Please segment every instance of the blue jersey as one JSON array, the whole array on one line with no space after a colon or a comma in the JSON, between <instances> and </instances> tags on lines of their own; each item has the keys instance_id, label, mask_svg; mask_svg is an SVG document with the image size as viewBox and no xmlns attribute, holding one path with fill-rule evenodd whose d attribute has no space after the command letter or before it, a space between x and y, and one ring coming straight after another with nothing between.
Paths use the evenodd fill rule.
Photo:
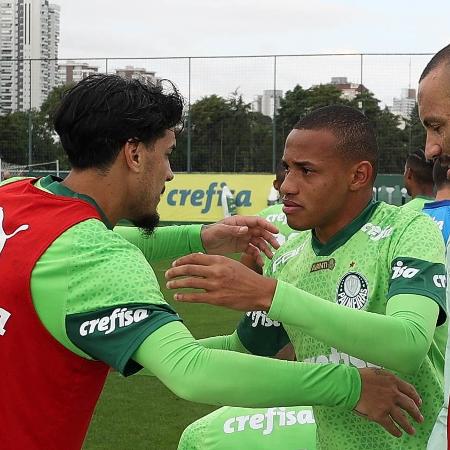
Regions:
<instances>
[{"instance_id":1,"label":"blue jersey","mask_svg":"<svg viewBox=\"0 0 450 450\"><path fill-rule=\"evenodd\" d=\"M445 243L447 244L450 234L450 200L443 200L439 201L436 201L425 204L423 208L423 212L431 217L437 224L443 235Z\"/></svg>"}]
</instances>

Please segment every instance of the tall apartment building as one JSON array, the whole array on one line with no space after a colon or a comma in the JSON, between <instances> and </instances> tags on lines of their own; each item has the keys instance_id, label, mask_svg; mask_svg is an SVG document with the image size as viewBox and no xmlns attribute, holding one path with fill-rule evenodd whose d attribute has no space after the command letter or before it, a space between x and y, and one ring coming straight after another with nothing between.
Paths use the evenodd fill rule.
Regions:
<instances>
[{"instance_id":1,"label":"tall apartment building","mask_svg":"<svg viewBox=\"0 0 450 450\"><path fill-rule=\"evenodd\" d=\"M278 111L280 107L280 100L283 95L283 90L264 90L262 95L258 95L254 97L252 104L252 111L261 113L272 118L274 115L274 111Z\"/></svg>"},{"instance_id":2,"label":"tall apartment building","mask_svg":"<svg viewBox=\"0 0 450 450\"><path fill-rule=\"evenodd\" d=\"M332 77L330 84L332 85L341 92L341 97L350 101L356 98L357 95L368 90L363 84L353 83L348 81L347 77Z\"/></svg>"},{"instance_id":3,"label":"tall apartment building","mask_svg":"<svg viewBox=\"0 0 450 450\"><path fill-rule=\"evenodd\" d=\"M135 79L139 80L143 82L150 82L154 84L158 82L158 78L156 77L156 73L152 71L148 71L144 68L139 68L129 65L124 68L114 70L116 74L123 78L128 79Z\"/></svg>"},{"instance_id":4,"label":"tall apartment building","mask_svg":"<svg viewBox=\"0 0 450 450\"><path fill-rule=\"evenodd\" d=\"M0 0L0 115L15 111L23 111L32 108L39 108L53 87L58 84L58 78L57 61L59 41L59 23L60 9L58 5L49 4L48 0Z\"/></svg>"},{"instance_id":5,"label":"tall apartment building","mask_svg":"<svg viewBox=\"0 0 450 450\"><path fill-rule=\"evenodd\" d=\"M99 66L92 66L85 62L66 61L66 63L59 64L59 80L60 84L76 83L80 81L88 76L92 74L98 73Z\"/></svg>"},{"instance_id":6,"label":"tall apartment building","mask_svg":"<svg viewBox=\"0 0 450 450\"><path fill-rule=\"evenodd\" d=\"M416 103L416 90L409 88L403 88L401 91L401 98L393 98L393 106L389 108L392 113L402 117L402 119L409 119L414 108Z\"/></svg>"}]
</instances>

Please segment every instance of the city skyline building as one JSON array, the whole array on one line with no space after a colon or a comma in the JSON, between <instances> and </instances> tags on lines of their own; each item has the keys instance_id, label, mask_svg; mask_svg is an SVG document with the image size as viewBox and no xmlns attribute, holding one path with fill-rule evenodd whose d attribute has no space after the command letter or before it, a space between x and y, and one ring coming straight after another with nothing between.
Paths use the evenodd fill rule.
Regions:
<instances>
[{"instance_id":1,"label":"city skyline building","mask_svg":"<svg viewBox=\"0 0 450 450\"><path fill-rule=\"evenodd\" d=\"M269 116L273 119L274 114L280 107L280 100L283 96L283 90L264 90L262 95L255 96L252 102L251 107L252 111L261 113L264 115Z\"/></svg>"},{"instance_id":2,"label":"city skyline building","mask_svg":"<svg viewBox=\"0 0 450 450\"><path fill-rule=\"evenodd\" d=\"M17 111L25 111L29 109L39 108L50 92L59 82L58 64L56 60L58 57L60 7L45 0L0 0L0 114L5 114Z\"/></svg>"}]
</instances>

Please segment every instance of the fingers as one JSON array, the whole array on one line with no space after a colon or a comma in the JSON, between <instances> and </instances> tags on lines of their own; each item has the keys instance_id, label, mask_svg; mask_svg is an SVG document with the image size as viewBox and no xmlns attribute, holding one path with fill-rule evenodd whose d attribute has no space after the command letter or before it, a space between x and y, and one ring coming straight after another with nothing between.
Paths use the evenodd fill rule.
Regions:
<instances>
[{"instance_id":1,"label":"fingers","mask_svg":"<svg viewBox=\"0 0 450 450\"><path fill-rule=\"evenodd\" d=\"M205 289L205 290L209 288L211 284L209 281L204 278L196 277L189 277L168 281L165 286L169 289L182 289L186 288L197 289Z\"/></svg>"},{"instance_id":2,"label":"fingers","mask_svg":"<svg viewBox=\"0 0 450 450\"><path fill-rule=\"evenodd\" d=\"M250 228L259 227L266 230L271 233L275 233L275 234L279 232L278 228L271 223L261 217L255 216L233 216L232 218L226 219L221 223L227 223L227 220L232 219L235 225L246 226Z\"/></svg>"},{"instance_id":3,"label":"fingers","mask_svg":"<svg viewBox=\"0 0 450 450\"><path fill-rule=\"evenodd\" d=\"M413 426L410 424L408 419L403 412L401 408L396 408L391 411L390 415L393 421L402 429L407 433L411 435L415 435L415 430Z\"/></svg>"},{"instance_id":4,"label":"fingers","mask_svg":"<svg viewBox=\"0 0 450 450\"><path fill-rule=\"evenodd\" d=\"M401 437L402 433L400 430L395 424L391 417L388 415L389 416L384 416L381 418L375 421L381 425L384 428L392 435L396 437Z\"/></svg>"},{"instance_id":5,"label":"fingers","mask_svg":"<svg viewBox=\"0 0 450 450\"><path fill-rule=\"evenodd\" d=\"M187 276L202 277L206 277L208 274L208 266L199 265L191 264L187 264L179 266L170 268L165 273L165 278L169 281L175 278L180 277Z\"/></svg>"},{"instance_id":6,"label":"fingers","mask_svg":"<svg viewBox=\"0 0 450 450\"><path fill-rule=\"evenodd\" d=\"M415 421L419 423L423 422L424 419L417 405L414 400L413 400L406 395L402 394L400 394L398 399L397 400L397 405L409 414Z\"/></svg>"},{"instance_id":7,"label":"fingers","mask_svg":"<svg viewBox=\"0 0 450 450\"><path fill-rule=\"evenodd\" d=\"M192 253L194 254L187 255L177 259L172 263L172 267L192 264L195 265L202 265L207 266L221 261L222 256L210 255L206 255L202 253Z\"/></svg>"},{"instance_id":8,"label":"fingers","mask_svg":"<svg viewBox=\"0 0 450 450\"><path fill-rule=\"evenodd\" d=\"M401 392L407 396L413 399L413 400L418 407L420 407L422 403L422 400L414 387L410 384L400 379L398 379L398 383L397 383L399 391ZM411 414L412 416L411 412L407 411Z\"/></svg>"},{"instance_id":9,"label":"fingers","mask_svg":"<svg viewBox=\"0 0 450 450\"><path fill-rule=\"evenodd\" d=\"M194 292L190 293L177 293L173 295L174 300L181 302L194 303L209 303L209 301L210 295L206 292Z\"/></svg>"}]
</instances>

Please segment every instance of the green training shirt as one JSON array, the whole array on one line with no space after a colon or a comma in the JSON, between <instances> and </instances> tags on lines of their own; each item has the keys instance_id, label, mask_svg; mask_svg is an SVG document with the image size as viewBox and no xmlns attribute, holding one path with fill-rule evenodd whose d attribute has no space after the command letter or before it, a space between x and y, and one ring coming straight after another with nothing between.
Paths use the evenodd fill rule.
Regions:
<instances>
[{"instance_id":1,"label":"green training shirt","mask_svg":"<svg viewBox=\"0 0 450 450\"><path fill-rule=\"evenodd\" d=\"M37 186L49 192L68 197L80 198L95 206L104 220L90 219L73 226L56 239L38 261L32 273L31 286L33 302L39 317L50 333L65 347L83 357L104 361L124 375L130 375L141 368L131 357L144 340L157 329L170 322L181 320L162 295L155 274L140 250L120 235L121 231L130 241L139 240L145 242L138 229L117 227L115 232L92 198L73 192L50 175L38 181ZM150 239L155 258L167 256L169 247L172 256L203 250L200 238L199 225L174 227Z\"/></svg>"},{"instance_id":2,"label":"green training shirt","mask_svg":"<svg viewBox=\"0 0 450 450\"><path fill-rule=\"evenodd\" d=\"M416 197L403 205L402 204L402 208L409 209L416 211L422 211L423 207L424 207L425 203L434 201L434 197L422 196L416 196Z\"/></svg>"},{"instance_id":3,"label":"green training shirt","mask_svg":"<svg viewBox=\"0 0 450 450\"><path fill-rule=\"evenodd\" d=\"M191 424L183 431L177 450L225 450L238 449L279 450L316 450L316 428L312 408L308 407L281 407L252 409L246 408L223 407L199 419Z\"/></svg>"},{"instance_id":4,"label":"green training shirt","mask_svg":"<svg viewBox=\"0 0 450 450\"><path fill-rule=\"evenodd\" d=\"M351 223L325 244L321 244L311 232L305 233L281 247L266 270L268 275L287 282L309 293L344 307L360 309L379 314L385 314L388 299L398 294L414 294L430 298L445 308L445 274L442 238L433 222L417 212L381 203L370 203L366 209ZM422 412L426 420L424 424L416 425L417 434L413 438L405 435L400 439L393 438L378 426L350 412L324 407L314 407L318 430L317 446L321 449L421 449L426 447L426 443L442 400L442 361L438 370L428 355L415 375L398 374L414 385L423 398ZM295 349L298 360L315 363L338 363L358 367L374 367L372 363L345 353L305 334L299 327L283 325ZM251 325L247 317L238 326L239 337L243 345L253 353L258 353L258 341L252 338ZM374 336L374 344L389 352L389 343L384 336ZM441 322L446 318L443 313Z\"/></svg>"}]
</instances>

